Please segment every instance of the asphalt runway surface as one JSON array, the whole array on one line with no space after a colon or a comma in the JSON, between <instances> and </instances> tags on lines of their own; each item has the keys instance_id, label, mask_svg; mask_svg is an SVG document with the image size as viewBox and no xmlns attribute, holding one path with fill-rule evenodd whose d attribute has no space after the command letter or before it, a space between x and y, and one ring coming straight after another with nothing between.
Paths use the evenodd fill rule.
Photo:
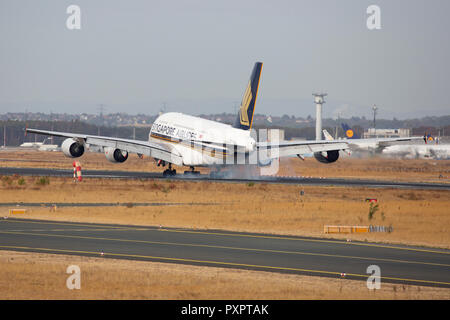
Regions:
<instances>
[{"instance_id":1,"label":"asphalt runway surface","mask_svg":"<svg viewBox=\"0 0 450 320\"><path fill-rule=\"evenodd\" d=\"M156 172L111 171L101 170L83 170L82 174L84 178L109 178L132 179L164 179L177 180L200 181L235 182L250 183L248 182L263 183L290 184L305 185L330 186L357 187L389 188L406 189L421 189L450 190L450 184L440 183L427 183L405 182L383 181L376 180L358 179L324 178L296 177L276 177L266 176L255 178L210 178L209 175L202 174L194 175L189 175L179 174L173 177L167 178L163 177L162 173ZM67 177L73 177L73 170L54 169L42 168L24 168L0 167L0 175L12 175L16 174L26 176L44 176Z\"/></svg>"},{"instance_id":2,"label":"asphalt runway surface","mask_svg":"<svg viewBox=\"0 0 450 320\"><path fill-rule=\"evenodd\" d=\"M80 207L110 207L123 206L127 207L166 206L199 206L197 205L211 206L220 205L220 203L213 203L191 202L182 203L172 202L159 202L143 203L141 202L137 203L131 202L119 203L121 202L115 203L70 203L66 202L62 203L56 202L3 202L5 203L0 203L0 207L13 207L17 206L24 207Z\"/></svg>"},{"instance_id":3,"label":"asphalt runway surface","mask_svg":"<svg viewBox=\"0 0 450 320\"><path fill-rule=\"evenodd\" d=\"M366 269L372 265L377 265L380 269L381 282L433 286L450 288L450 250L399 245L393 245L326 239L264 234L241 233L216 230L196 230L153 227L62 222L8 218L0 220L0 249L31 252L63 254L104 258L126 259L254 270L361 280L366 282L369 276Z\"/></svg>"}]
</instances>

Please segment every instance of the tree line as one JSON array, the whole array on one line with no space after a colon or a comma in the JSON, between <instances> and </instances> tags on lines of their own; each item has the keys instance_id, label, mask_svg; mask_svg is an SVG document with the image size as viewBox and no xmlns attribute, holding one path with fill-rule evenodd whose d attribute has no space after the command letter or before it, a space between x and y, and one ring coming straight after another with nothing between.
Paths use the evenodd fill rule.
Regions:
<instances>
[{"instance_id":1,"label":"tree line","mask_svg":"<svg viewBox=\"0 0 450 320\"><path fill-rule=\"evenodd\" d=\"M104 126L99 126L83 122L78 120L72 121L19 121L10 120L6 121L0 121L0 144L8 146L18 146L25 142L40 142L49 137L30 133L25 136L25 127L29 128L76 133L114 137L147 141L150 130L150 127L142 127L122 126L118 127ZM268 128L275 128L285 130L285 139L300 138L311 140L315 139L315 127L290 127L274 126ZM426 133L436 136L441 135L450 136L450 125L443 127L437 127L423 126L412 128L411 134L415 136L420 136ZM353 126L353 130L357 136L363 136L364 128L360 126ZM334 137L336 132L336 127L325 126L323 127ZM53 137L53 143L60 145L65 138ZM342 137L344 134L342 127L337 126L338 136ZM257 130L269 127L262 125L255 125L253 128Z\"/></svg>"},{"instance_id":2,"label":"tree line","mask_svg":"<svg viewBox=\"0 0 450 320\"><path fill-rule=\"evenodd\" d=\"M147 140L150 129L150 127L116 127L98 126L79 121L14 121L8 120L10 121L0 121L0 141L1 145L12 146L18 146L25 142L41 142L48 137L46 136L29 133L25 135L25 127L36 129L58 131L74 133L80 133L94 135L98 135L115 137L128 139ZM60 137L53 137L53 143L60 145L64 139Z\"/></svg>"}]
</instances>

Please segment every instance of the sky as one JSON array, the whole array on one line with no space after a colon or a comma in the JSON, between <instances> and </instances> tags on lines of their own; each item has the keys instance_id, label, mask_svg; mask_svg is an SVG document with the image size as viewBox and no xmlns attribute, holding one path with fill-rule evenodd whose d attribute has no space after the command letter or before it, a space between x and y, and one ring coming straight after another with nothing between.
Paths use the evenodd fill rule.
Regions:
<instances>
[{"instance_id":1,"label":"sky","mask_svg":"<svg viewBox=\"0 0 450 320\"><path fill-rule=\"evenodd\" d=\"M327 92L323 115L327 118L362 116L371 117L374 103L378 108L378 117L403 119L450 114L450 103L446 93L450 92L450 18L450 0L408 0L386 1L376 0L260 1L230 0L226 1L80 0L0 0L0 112L99 113L101 104L104 113L155 114L165 105L164 111L176 111L194 115L228 112L233 114L239 105L255 61L264 62L255 112L270 115L315 116L312 92ZM71 4L80 7L80 29L68 30L66 23L72 16L65 11ZM366 11L371 4L380 8L380 29L368 30L367 21L373 15Z\"/></svg>"}]
</instances>

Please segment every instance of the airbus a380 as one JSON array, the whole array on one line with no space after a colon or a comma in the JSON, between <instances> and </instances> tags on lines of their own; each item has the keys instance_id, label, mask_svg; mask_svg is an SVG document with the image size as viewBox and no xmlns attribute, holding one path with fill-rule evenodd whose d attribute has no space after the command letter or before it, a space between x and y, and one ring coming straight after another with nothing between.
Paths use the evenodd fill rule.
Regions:
<instances>
[{"instance_id":1,"label":"airbus a380","mask_svg":"<svg viewBox=\"0 0 450 320\"><path fill-rule=\"evenodd\" d=\"M26 128L29 133L66 137L61 146L62 151L66 156L74 158L82 156L89 145L102 148L108 161L115 163L122 163L126 161L130 153L149 156L155 159L160 166L168 165L168 169L164 170L164 176L174 176L176 172L171 165L186 166L192 170L184 173L195 172L195 167L211 167L219 169L225 166L256 164L260 166L268 166L280 157L314 153L315 158L322 163L330 163L336 161L339 157L339 151L348 148L347 142L337 141L286 141L258 142L252 128L253 118L263 63L257 62L254 67L243 97L237 117L233 125L226 124L180 113L171 112L160 115L155 121L150 131L148 141L134 140L74 133L59 132Z\"/></svg>"}]
</instances>

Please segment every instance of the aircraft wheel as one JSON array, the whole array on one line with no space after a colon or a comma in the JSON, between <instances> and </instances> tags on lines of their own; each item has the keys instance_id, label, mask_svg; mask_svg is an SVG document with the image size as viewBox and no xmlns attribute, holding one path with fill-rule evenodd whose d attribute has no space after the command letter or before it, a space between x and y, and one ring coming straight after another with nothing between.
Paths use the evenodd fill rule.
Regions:
<instances>
[{"instance_id":1,"label":"aircraft wheel","mask_svg":"<svg viewBox=\"0 0 450 320\"><path fill-rule=\"evenodd\" d=\"M164 169L163 176L163 177L167 177L174 176L176 175L176 171L175 169L171 170L172 169L166 169L165 171Z\"/></svg>"},{"instance_id":2,"label":"aircraft wheel","mask_svg":"<svg viewBox=\"0 0 450 320\"><path fill-rule=\"evenodd\" d=\"M198 171L184 171L184 174L187 175L198 175L201 173Z\"/></svg>"}]
</instances>

